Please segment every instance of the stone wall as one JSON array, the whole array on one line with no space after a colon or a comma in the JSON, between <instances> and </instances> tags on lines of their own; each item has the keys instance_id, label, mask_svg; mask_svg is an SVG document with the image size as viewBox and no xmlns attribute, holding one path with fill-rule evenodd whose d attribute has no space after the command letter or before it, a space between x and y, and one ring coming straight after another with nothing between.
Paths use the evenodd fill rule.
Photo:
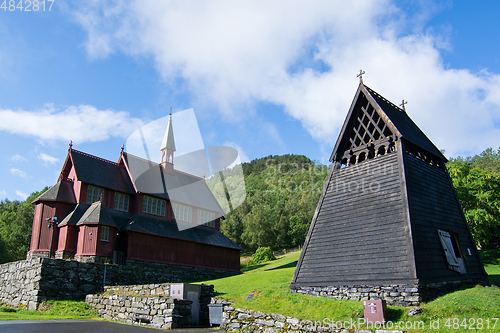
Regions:
<instances>
[{"instance_id":1,"label":"stone wall","mask_svg":"<svg viewBox=\"0 0 500 333\"><path fill-rule=\"evenodd\" d=\"M186 300L181 300L164 296L143 296L98 294L100 295L87 295L85 301L93 307L103 318L107 319L118 320L130 324L136 324L165 329L189 327L191 322L191 307L192 301Z\"/></svg>"},{"instance_id":2,"label":"stone wall","mask_svg":"<svg viewBox=\"0 0 500 333\"><path fill-rule=\"evenodd\" d=\"M192 301L184 300L180 300L168 297L170 293L170 284L166 283L162 284L135 285L113 286L105 286L103 294L87 295L86 300L103 318L117 320L131 324L141 324L165 329L176 328L189 327L192 319L191 314ZM202 285L200 289L200 312L199 317L200 325L205 326L209 326L209 320L208 305L211 301L214 293L214 285Z\"/></svg>"},{"instance_id":3,"label":"stone wall","mask_svg":"<svg viewBox=\"0 0 500 333\"><path fill-rule=\"evenodd\" d=\"M240 309L235 308L231 306L224 306L223 321L221 327L228 331L254 332L273 333L313 332L348 333L346 332L359 333L403 333L402 331L396 330L378 329L376 325L369 324L367 326L363 318L356 320L337 322L327 318L322 321L300 320L298 318L286 316L279 314L268 314L264 312ZM370 325L376 328L371 330Z\"/></svg>"},{"instance_id":4,"label":"stone wall","mask_svg":"<svg viewBox=\"0 0 500 333\"><path fill-rule=\"evenodd\" d=\"M418 285L393 285L389 286L365 286L317 287L292 287L290 291L302 294L307 294L317 296L323 296L337 299L366 300L377 300L382 299L386 300L387 304L399 306L414 306L419 305L422 300Z\"/></svg>"},{"instance_id":5,"label":"stone wall","mask_svg":"<svg viewBox=\"0 0 500 333\"><path fill-rule=\"evenodd\" d=\"M0 265L0 302L15 307L27 307L31 309L36 308L36 301L41 293L39 289L42 265L40 260L24 260L22 261L8 263Z\"/></svg>"},{"instance_id":6,"label":"stone wall","mask_svg":"<svg viewBox=\"0 0 500 333\"><path fill-rule=\"evenodd\" d=\"M146 264L124 265L116 265L96 263L87 263L65 260L42 258L34 258L29 260L24 260L0 265L0 302L12 306L22 306L36 309L39 303L45 300L58 299L70 299L83 300L87 294L103 291L103 285L127 285L205 280L234 275L236 272L219 271L183 266Z\"/></svg>"},{"instance_id":7,"label":"stone wall","mask_svg":"<svg viewBox=\"0 0 500 333\"><path fill-rule=\"evenodd\" d=\"M103 289L105 294L113 294L117 295L130 294L144 296L168 296L170 293L170 283L164 283L162 284L132 285L112 286L107 286ZM200 305L199 318L201 326L209 326L209 311L208 304L210 304L214 295L214 285L209 285L201 284Z\"/></svg>"},{"instance_id":8,"label":"stone wall","mask_svg":"<svg viewBox=\"0 0 500 333\"><path fill-rule=\"evenodd\" d=\"M323 296L338 299L365 300L377 300L381 299L386 300L387 304L398 306L417 306L422 302L426 302L432 300L449 292L459 289L465 283L476 283L479 281L471 280L467 281L444 282L422 285L401 285L379 286L335 286L313 287L302 287L294 286L290 288L292 292L317 296Z\"/></svg>"}]
</instances>

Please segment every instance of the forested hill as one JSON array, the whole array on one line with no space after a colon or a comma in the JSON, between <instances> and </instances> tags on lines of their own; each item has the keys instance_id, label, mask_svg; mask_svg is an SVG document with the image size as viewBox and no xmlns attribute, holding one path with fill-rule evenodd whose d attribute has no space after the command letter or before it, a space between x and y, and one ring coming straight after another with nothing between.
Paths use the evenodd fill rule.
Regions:
<instances>
[{"instance_id":1,"label":"forested hill","mask_svg":"<svg viewBox=\"0 0 500 333\"><path fill-rule=\"evenodd\" d=\"M273 167L278 167L281 163L281 171L288 171L293 168L299 168L311 166L315 163L307 157L303 155L285 154L287 155L270 155L266 157L255 159L247 163L243 163L242 166L244 175L247 176L253 173L257 173L258 174L272 166Z\"/></svg>"},{"instance_id":2,"label":"forested hill","mask_svg":"<svg viewBox=\"0 0 500 333\"><path fill-rule=\"evenodd\" d=\"M329 167L313 161L302 155L270 155L270 156L253 160L242 164L246 190L246 197L242 204L233 211L225 216L226 220L222 222L221 231L243 248L247 252L252 252L261 246L268 246L275 250L295 247L303 244L313 215L315 211L323 186L329 171ZM234 184L233 179L234 175L231 175L224 180L230 189Z\"/></svg>"}]
</instances>

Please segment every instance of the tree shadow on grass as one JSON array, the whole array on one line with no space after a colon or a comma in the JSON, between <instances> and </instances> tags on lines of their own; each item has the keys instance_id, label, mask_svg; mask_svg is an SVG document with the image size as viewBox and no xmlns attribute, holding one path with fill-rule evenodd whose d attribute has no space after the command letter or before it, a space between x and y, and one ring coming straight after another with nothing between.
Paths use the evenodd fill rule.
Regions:
<instances>
[{"instance_id":1,"label":"tree shadow on grass","mask_svg":"<svg viewBox=\"0 0 500 333\"><path fill-rule=\"evenodd\" d=\"M387 316L386 320L393 322L395 322L401 319L403 316L405 312L405 310L404 309L388 307L387 310L386 314Z\"/></svg>"},{"instance_id":2,"label":"tree shadow on grass","mask_svg":"<svg viewBox=\"0 0 500 333\"><path fill-rule=\"evenodd\" d=\"M496 274L492 275L488 275L489 282L492 284L500 287L500 274Z\"/></svg>"},{"instance_id":3,"label":"tree shadow on grass","mask_svg":"<svg viewBox=\"0 0 500 333\"><path fill-rule=\"evenodd\" d=\"M263 267L269 263L262 263L264 264L259 264L246 266L242 268L241 269L242 272L246 272L255 270L260 268Z\"/></svg>"},{"instance_id":4,"label":"tree shadow on grass","mask_svg":"<svg viewBox=\"0 0 500 333\"><path fill-rule=\"evenodd\" d=\"M484 265L498 265L500 262L500 249L494 249L490 250L485 250L479 251L482 260Z\"/></svg>"},{"instance_id":5,"label":"tree shadow on grass","mask_svg":"<svg viewBox=\"0 0 500 333\"><path fill-rule=\"evenodd\" d=\"M291 262L287 264L282 265L277 267L267 269L266 271L281 269L288 268L295 268L298 262L298 260Z\"/></svg>"}]
</instances>

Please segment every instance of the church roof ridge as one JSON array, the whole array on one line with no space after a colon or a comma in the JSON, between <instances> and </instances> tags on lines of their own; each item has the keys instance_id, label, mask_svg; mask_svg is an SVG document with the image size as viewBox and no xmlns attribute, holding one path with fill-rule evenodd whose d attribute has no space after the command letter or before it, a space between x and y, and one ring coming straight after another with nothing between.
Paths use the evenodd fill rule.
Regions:
<instances>
[{"instance_id":1,"label":"church roof ridge","mask_svg":"<svg viewBox=\"0 0 500 333\"><path fill-rule=\"evenodd\" d=\"M129 156L136 159L156 166L161 166L161 163L157 163L153 161L140 157L136 155L124 152L124 155ZM174 172L177 173L191 177L196 179L203 180L204 178L178 170L174 169Z\"/></svg>"},{"instance_id":2,"label":"church roof ridge","mask_svg":"<svg viewBox=\"0 0 500 333\"><path fill-rule=\"evenodd\" d=\"M80 151L75 149L71 149L72 154L74 152L86 157L88 157L97 160L114 165L119 166L117 163L94 155Z\"/></svg>"},{"instance_id":3,"label":"church roof ridge","mask_svg":"<svg viewBox=\"0 0 500 333\"><path fill-rule=\"evenodd\" d=\"M133 158L140 160L144 162L149 163L155 165L160 165L160 163L155 162L138 156L130 153L124 152L123 155L132 157Z\"/></svg>"},{"instance_id":4,"label":"church roof ridge","mask_svg":"<svg viewBox=\"0 0 500 333\"><path fill-rule=\"evenodd\" d=\"M363 84L364 86L370 93L375 95L390 105L398 109L403 112L405 112L402 108L398 106L383 96L371 88L364 84Z\"/></svg>"}]
</instances>

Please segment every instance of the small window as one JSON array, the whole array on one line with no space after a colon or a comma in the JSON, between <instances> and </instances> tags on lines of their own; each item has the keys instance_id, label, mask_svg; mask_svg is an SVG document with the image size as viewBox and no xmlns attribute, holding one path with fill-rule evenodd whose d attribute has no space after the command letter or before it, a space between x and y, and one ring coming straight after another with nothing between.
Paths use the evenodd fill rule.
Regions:
<instances>
[{"instance_id":1,"label":"small window","mask_svg":"<svg viewBox=\"0 0 500 333\"><path fill-rule=\"evenodd\" d=\"M144 195L143 198L143 205L142 212L152 214L152 215L165 216L166 200L159 199Z\"/></svg>"},{"instance_id":2,"label":"small window","mask_svg":"<svg viewBox=\"0 0 500 333\"><path fill-rule=\"evenodd\" d=\"M198 210L198 224L201 225L205 225L213 228L217 227L215 225L215 213L199 209Z\"/></svg>"},{"instance_id":3,"label":"small window","mask_svg":"<svg viewBox=\"0 0 500 333\"><path fill-rule=\"evenodd\" d=\"M450 235L450 233L442 230L438 230L439 237L445 254L449 269L455 271L459 273L466 273L465 261L462 257L459 249L457 237L454 235Z\"/></svg>"},{"instance_id":4,"label":"small window","mask_svg":"<svg viewBox=\"0 0 500 333\"><path fill-rule=\"evenodd\" d=\"M115 192L114 199L114 207L112 207L116 210L127 212L129 211L129 195L123 194L124 193Z\"/></svg>"},{"instance_id":5,"label":"small window","mask_svg":"<svg viewBox=\"0 0 500 333\"><path fill-rule=\"evenodd\" d=\"M101 235L100 240L103 241L109 242L109 227L107 226L102 226L101 229Z\"/></svg>"},{"instance_id":6,"label":"small window","mask_svg":"<svg viewBox=\"0 0 500 333\"><path fill-rule=\"evenodd\" d=\"M104 189L102 188L91 185L88 185L87 192L87 198L86 203L91 204L95 202L99 201L104 194Z\"/></svg>"},{"instance_id":7,"label":"small window","mask_svg":"<svg viewBox=\"0 0 500 333\"><path fill-rule=\"evenodd\" d=\"M192 208L188 206L183 205L174 203L172 203L172 207L173 217L176 220L187 222L192 222Z\"/></svg>"}]
</instances>

